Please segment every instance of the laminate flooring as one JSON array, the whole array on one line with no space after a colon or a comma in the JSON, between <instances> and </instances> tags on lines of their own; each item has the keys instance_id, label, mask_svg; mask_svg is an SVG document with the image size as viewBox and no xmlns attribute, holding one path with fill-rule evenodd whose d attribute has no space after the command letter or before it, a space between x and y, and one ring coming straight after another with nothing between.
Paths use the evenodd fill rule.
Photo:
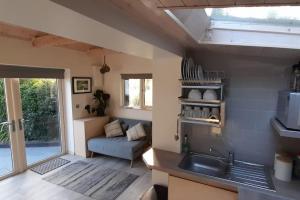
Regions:
<instances>
[{"instance_id":1,"label":"laminate flooring","mask_svg":"<svg viewBox=\"0 0 300 200\"><path fill-rule=\"evenodd\" d=\"M38 174L29 170L23 173L0 181L0 200L94 200L94 199L64 188L60 186L50 183L42 179L61 169L68 165L64 165L64 166L43 175ZM151 172L145 165L141 160L135 161L133 168L130 168L130 162L126 160L115 158L103 156L99 156L87 159L101 159L108 163L111 168L128 172L134 174L139 175L139 178L132 183L116 200L138 200L141 195L148 189L151 187ZM70 155L66 155L61 157L71 161L69 164L79 160L83 160L85 159L77 156Z\"/></svg>"}]
</instances>

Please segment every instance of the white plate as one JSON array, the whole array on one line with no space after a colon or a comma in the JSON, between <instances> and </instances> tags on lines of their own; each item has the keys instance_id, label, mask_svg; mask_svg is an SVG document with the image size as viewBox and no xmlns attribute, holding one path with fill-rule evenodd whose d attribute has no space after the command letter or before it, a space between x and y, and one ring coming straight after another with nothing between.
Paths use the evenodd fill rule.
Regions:
<instances>
[{"instance_id":1,"label":"white plate","mask_svg":"<svg viewBox=\"0 0 300 200\"><path fill-rule=\"evenodd\" d=\"M197 69L198 73L198 79L203 80L204 79L203 70L200 64L198 66L198 71Z\"/></svg>"},{"instance_id":2,"label":"white plate","mask_svg":"<svg viewBox=\"0 0 300 200\"><path fill-rule=\"evenodd\" d=\"M184 58L182 58L181 65L181 78L184 79L184 73L183 69L184 63Z\"/></svg>"},{"instance_id":3,"label":"white plate","mask_svg":"<svg viewBox=\"0 0 300 200\"><path fill-rule=\"evenodd\" d=\"M184 72L185 80L189 79L188 78L188 74L187 71L188 73L187 69L188 65L187 67L188 62L186 61L188 61L186 57L185 59L184 66Z\"/></svg>"},{"instance_id":4,"label":"white plate","mask_svg":"<svg viewBox=\"0 0 300 200\"><path fill-rule=\"evenodd\" d=\"M189 80L193 79L193 75L192 71L193 69L194 63L192 58L189 58L188 61L188 75L189 73L188 77L189 75Z\"/></svg>"}]
</instances>

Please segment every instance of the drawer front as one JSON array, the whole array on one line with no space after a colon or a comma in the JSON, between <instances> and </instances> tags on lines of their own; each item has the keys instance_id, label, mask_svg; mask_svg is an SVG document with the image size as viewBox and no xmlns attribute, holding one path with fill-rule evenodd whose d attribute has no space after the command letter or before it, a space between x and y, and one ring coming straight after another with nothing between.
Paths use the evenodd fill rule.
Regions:
<instances>
[{"instance_id":1,"label":"drawer front","mask_svg":"<svg viewBox=\"0 0 300 200\"><path fill-rule=\"evenodd\" d=\"M214 187L199 183L172 176L169 176L169 187L168 192L169 200L223 200L237 200L238 198L238 194L234 192Z\"/></svg>"}]
</instances>

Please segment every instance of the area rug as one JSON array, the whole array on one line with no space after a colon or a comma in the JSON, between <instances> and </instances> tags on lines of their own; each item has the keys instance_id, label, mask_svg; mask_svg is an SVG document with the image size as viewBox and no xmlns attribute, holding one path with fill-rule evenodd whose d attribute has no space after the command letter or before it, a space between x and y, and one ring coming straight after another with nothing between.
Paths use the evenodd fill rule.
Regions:
<instances>
[{"instance_id":1,"label":"area rug","mask_svg":"<svg viewBox=\"0 0 300 200\"><path fill-rule=\"evenodd\" d=\"M56 158L54 159L53 159L44 163L39 165L32 168L30 169L33 171L41 175L42 175L49 172L62 166L70 162L71 161L64 159L60 158Z\"/></svg>"},{"instance_id":2,"label":"area rug","mask_svg":"<svg viewBox=\"0 0 300 200\"><path fill-rule=\"evenodd\" d=\"M68 189L82 194L89 197L99 200L114 200L132 184L139 176L122 171L105 167L98 163L93 162L77 161L47 177L43 179L54 184L59 185Z\"/></svg>"}]
</instances>

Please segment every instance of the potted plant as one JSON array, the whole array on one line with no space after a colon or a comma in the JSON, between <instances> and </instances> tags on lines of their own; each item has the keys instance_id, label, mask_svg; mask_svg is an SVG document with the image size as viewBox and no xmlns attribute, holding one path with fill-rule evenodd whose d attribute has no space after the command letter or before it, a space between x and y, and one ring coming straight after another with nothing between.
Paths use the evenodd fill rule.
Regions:
<instances>
[{"instance_id":1,"label":"potted plant","mask_svg":"<svg viewBox=\"0 0 300 200\"><path fill-rule=\"evenodd\" d=\"M96 113L97 116L105 116L105 112L108 105L108 100L110 99L110 95L106 93L105 94L103 90L96 90L94 94L93 93L94 98L93 98L95 102L96 106L94 107L89 106L91 105L86 105L85 108L88 112L89 114L94 113Z\"/></svg>"}]
</instances>

